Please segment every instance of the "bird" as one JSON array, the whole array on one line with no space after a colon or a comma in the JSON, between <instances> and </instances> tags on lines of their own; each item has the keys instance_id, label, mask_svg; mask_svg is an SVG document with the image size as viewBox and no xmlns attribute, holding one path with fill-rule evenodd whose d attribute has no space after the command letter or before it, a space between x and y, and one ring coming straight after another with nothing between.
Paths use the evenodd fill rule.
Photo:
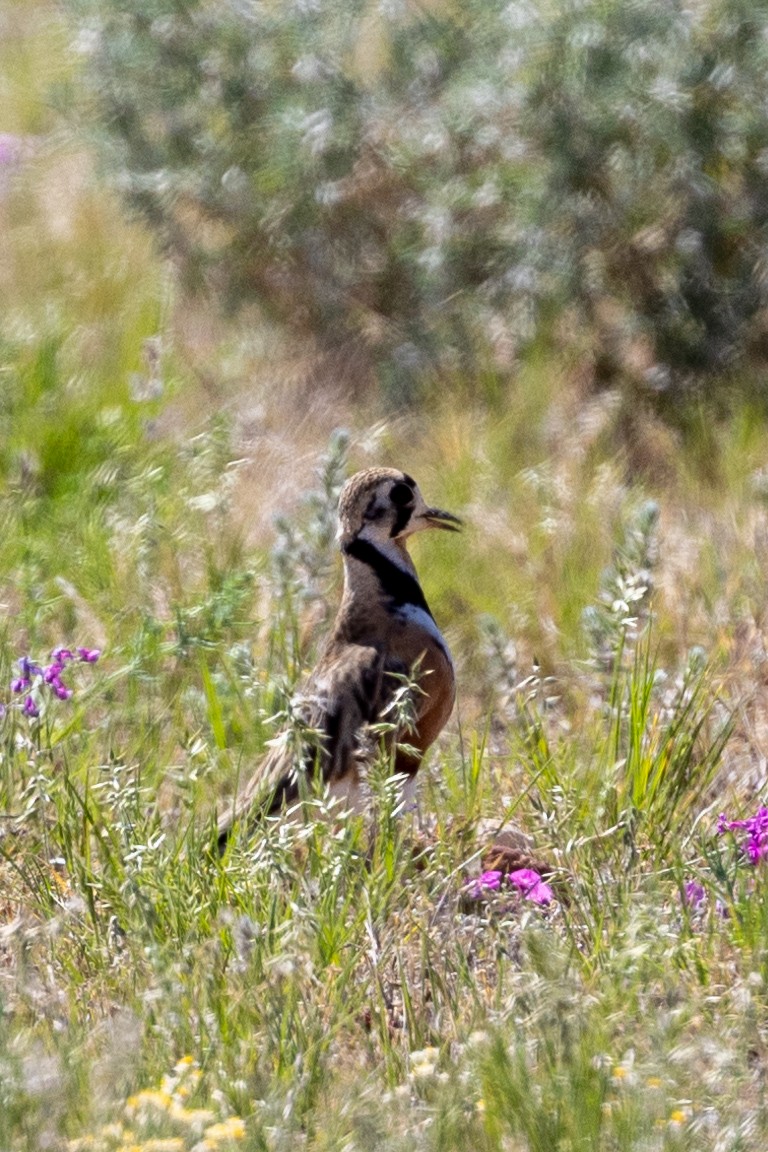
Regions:
<instances>
[{"instance_id":1,"label":"bird","mask_svg":"<svg viewBox=\"0 0 768 1152\"><path fill-rule=\"evenodd\" d=\"M388 721L397 692L413 677L408 742L391 746L393 773L403 775L410 794L423 756L445 726L455 702L456 682L453 658L428 605L406 544L412 535L431 528L459 532L462 522L455 514L427 505L411 475L396 469L375 466L354 474L344 485L339 496L337 541L344 564L343 594L336 618L299 698L300 744L288 732L279 736L257 770L217 822L219 853L223 853L236 824L245 825L250 833L261 818L294 808L302 793L302 776L315 780L354 811L365 811L365 761L371 757L371 741L365 737L370 725Z\"/></svg>"}]
</instances>

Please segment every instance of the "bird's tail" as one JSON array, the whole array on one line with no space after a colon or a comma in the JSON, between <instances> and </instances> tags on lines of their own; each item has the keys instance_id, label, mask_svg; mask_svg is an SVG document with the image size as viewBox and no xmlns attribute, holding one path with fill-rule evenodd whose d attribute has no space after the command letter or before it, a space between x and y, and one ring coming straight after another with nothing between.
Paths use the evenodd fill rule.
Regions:
<instances>
[{"instance_id":1,"label":"bird's tail","mask_svg":"<svg viewBox=\"0 0 768 1152\"><path fill-rule=\"evenodd\" d=\"M269 764L268 760L259 772L234 799L228 808L217 819L217 847L222 856L236 827L242 824L248 834L266 817L274 815L297 801L299 797L299 789L296 771L285 773L283 764L282 773L270 779Z\"/></svg>"}]
</instances>

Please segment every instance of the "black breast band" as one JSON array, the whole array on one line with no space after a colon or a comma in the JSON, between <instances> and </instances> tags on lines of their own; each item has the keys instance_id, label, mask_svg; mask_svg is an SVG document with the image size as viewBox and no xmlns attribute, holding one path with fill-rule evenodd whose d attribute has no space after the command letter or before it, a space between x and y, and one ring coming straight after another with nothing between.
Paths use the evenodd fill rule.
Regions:
<instances>
[{"instance_id":1,"label":"black breast band","mask_svg":"<svg viewBox=\"0 0 768 1152\"><path fill-rule=\"evenodd\" d=\"M410 573L402 569L368 541L357 538L344 546L344 553L368 565L376 574L383 593L390 598L394 607L410 605L423 609L431 617L431 613L421 588L416 578Z\"/></svg>"}]
</instances>

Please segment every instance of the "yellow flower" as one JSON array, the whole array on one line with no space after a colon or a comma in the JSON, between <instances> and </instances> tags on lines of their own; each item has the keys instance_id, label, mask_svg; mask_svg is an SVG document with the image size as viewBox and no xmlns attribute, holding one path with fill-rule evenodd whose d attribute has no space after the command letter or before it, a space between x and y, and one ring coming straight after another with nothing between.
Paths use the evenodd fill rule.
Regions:
<instances>
[{"instance_id":1,"label":"yellow flower","mask_svg":"<svg viewBox=\"0 0 768 1152\"><path fill-rule=\"evenodd\" d=\"M85 1150L93 1147L95 1143L95 1138L92 1134L88 1134L79 1138L70 1139L67 1143L68 1152L85 1152Z\"/></svg>"},{"instance_id":2,"label":"yellow flower","mask_svg":"<svg viewBox=\"0 0 768 1152\"><path fill-rule=\"evenodd\" d=\"M146 1140L139 1146L142 1152L184 1152L184 1139L177 1137L171 1137L167 1138L154 1138Z\"/></svg>"},{"instance_id":3,"label":"yellow flower","mask_svg":"<svg viewBox=\"0 0 768 1152\"><path fill-rule=\"evenodd\" d=\"M211 1124L215 1119L215 1114L212 1110L201 1108L193 1109L185 1108L182 1104L177 1101L173 1101L169 1109L169 1115L174 1120L188 1125L192 1127L196 1126L200 1128L207 1124Z\"/></svg>"},{"instance_id":4,"label":"yellow flower","mask_svg":"<svg viewBox=\"0 0 768 1152\"><path fill-rule=\"evenodd\" d=\"M196 1061L192 1055L188 1054L180 1058L180 1059L175 1066L174 1071L178 1074L180 1074L187 1069L195 1065Z\"/></svg>"},{"instance_id":5,"label":"yellow flower","mask_svg":"<svg viewBox=\"0 0 768 1152\"><path fill-rule=\"evenodd\" d=\"M671 1112L669 1120L670 1124L677 1126L685 1123L687 1119L686 1113L679 1109L676 1109Z\"/></svg>"},{"instance_id":6,"label":"yellow flower","mask_svg":"<svg viewBox=\"0 0 768 1152\"><path fill-rule=\"evenodd\" d=\"M148 1090L143 1090L127 1099L126 1104L127 1111L132 1114L143 1109L148 1107L163 1111L167 1111L171 1103L171 1095L161 1090L150 1089Z\"/></svg>"},{"instance_id":7,"label":"yellow flower","mask_svg":"<svg viewBox=\"0 0 768 1152\"><path fill-rule=\"evenodd\" d=\"M646 1085L650 1088L657 1089L662 1087L662 1080L657 1077L648 1077L646 1081Z\"/></svg>"},{"instance_id":8,"label":"yellow flower","mask_svg":"<svg viewBox=\"0 0 768 1152\"><path fill-rule=\"evenodd\" d=\"M202 1077L202 1072L197 1068L191 1068L186 1073L182 1074L182 1081L176 1089L175 1095L181 1098L185 1098L192 1094Z\"/></svg>"},{"instance_id":9,"label":"yellow flower","mask_svg":"<svg viewBox=\"0 0 768 1152\"><path fill-rule=\"evenodd\" d=\"M226 1120L206 1128L204 1134L206 1138L215 1142L226 1140L236 1140L243 1139L246 1134L245 1123L239 1116L232 1116Z\"/></svg>"}]
</instances>

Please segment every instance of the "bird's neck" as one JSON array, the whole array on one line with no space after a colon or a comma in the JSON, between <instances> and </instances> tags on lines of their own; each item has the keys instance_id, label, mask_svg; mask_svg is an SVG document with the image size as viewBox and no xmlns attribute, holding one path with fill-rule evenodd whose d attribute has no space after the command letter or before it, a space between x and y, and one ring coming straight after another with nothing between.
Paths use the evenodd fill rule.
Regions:
<instances>
[{"instance_id":1,"label":"bird's neck","mask_svg":"<svg viewBox=\"0 0 768 1152\"><path fill-rule=\"evenodd\" d=\"M403 543L394 540L373 542L360 536L342 545L344 565L344 591L339 616L354 633L376 614L371 611L378 605L383 612L395 612L410 605L430 613L412 561Z\"/></svg>"},{"instance_id":2,"label":"bird's neck","mask_svg":"<svg viewBox=\"0 0 768 1152\"><path fill-rule=\"evenodd\" d=\"M346 542L341 546L345 565L345 574L354 574L358 565L350 565L349 560L356 561L378 570L386 567L388 562L418 580L416 569L403 540L377 536L374 540L370 538L363 532L350 541Z\"/></svg>"}]
</instances>

